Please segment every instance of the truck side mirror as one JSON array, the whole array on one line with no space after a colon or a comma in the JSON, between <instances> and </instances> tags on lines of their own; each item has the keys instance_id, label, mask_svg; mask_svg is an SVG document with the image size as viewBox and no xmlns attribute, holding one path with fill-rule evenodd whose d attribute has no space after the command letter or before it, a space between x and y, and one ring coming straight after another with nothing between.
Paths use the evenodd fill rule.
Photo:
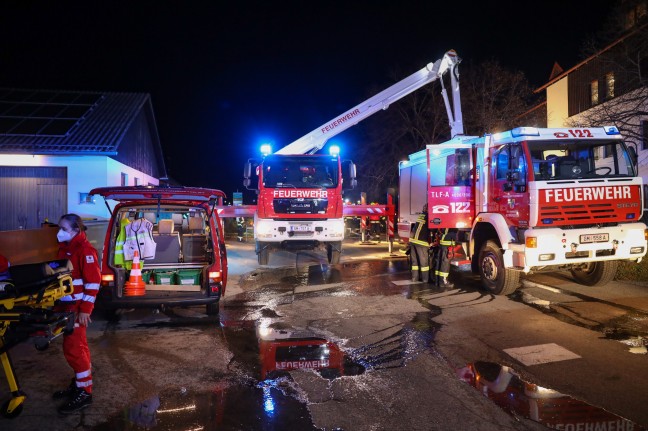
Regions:
<instances>
[{"instance_id":1,"label":"truck side mirror","mask_svg":"<svg viewBox=\"0 0 648 431\"><path fill-rule=\"evenodd\" d=\"M256 190L256 187L253 186L255 179L258 183L258 177L256 173L256 169L259 164L257 160L253 159L249 159L249 160L245 162L243 172L243 184L246 189L251 190Z\"/></svg>"},{"instance_id":2,"label":"truck side mirror","mask_svg":"<svg viewBox=\"0 0 648 431\"><path fill-rule=\"evenodd\" d=\"M356 165L350 160L344 160L342 162L342 166L343 190L349 190L353 189L357 186L356 171Z\"/></svg>"},{"instance_id":3,"label":"truck side mirror","mask_svg":"<svg viewBox=\"0 0 648 431\"><path fill-rule=\"evenodd\" d=\"M636 168L638 161L637 153L634 146L630 145L629 147L628 145L628 153L631 161Z\"/></svg>"}]
</instances>

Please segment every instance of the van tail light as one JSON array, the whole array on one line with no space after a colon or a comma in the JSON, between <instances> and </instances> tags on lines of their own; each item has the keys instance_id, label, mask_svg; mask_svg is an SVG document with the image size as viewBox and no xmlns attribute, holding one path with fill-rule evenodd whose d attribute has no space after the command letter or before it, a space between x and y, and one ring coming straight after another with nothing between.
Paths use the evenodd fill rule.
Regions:
<instances>
[{"instance_id":1,"label":"van tail light","mask_svg":"<svg viewBox=\"0 0 648 431\"><path fill-rule=\"evenodd\" d=\"M102 286L106 286L111 285L114 281L114 274L102 274L101 283Z\"/></svg>"},{"instance_id":2,"label":"van tail light","mask_svg":"<svg viewBox=\"0 0 648 431\"><path fill-rule=\"evenodd\" d=\"M210 283L220 283L222 280L222 275L221 271L210 271L208 275Z\"/></svg>"}]
</instances>

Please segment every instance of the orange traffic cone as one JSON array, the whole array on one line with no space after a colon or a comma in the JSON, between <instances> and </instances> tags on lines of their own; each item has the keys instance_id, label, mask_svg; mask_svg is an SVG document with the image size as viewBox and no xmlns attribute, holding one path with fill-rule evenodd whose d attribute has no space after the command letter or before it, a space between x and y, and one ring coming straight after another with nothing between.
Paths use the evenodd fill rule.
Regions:
<instances>
[{"instance_id":1,"label":"orange traffic cone","mask_svg":"<svg viewBox=\"0 0 648 431\"><path fill-rule=\"evenodd\" d=\"M140 264L139 255L139 251L134 251L132 266L130 273L129 281L126 282L124 288L124 296L141 296L145 295L145 284L142 278Z\"/></svg>"}]
</instances>

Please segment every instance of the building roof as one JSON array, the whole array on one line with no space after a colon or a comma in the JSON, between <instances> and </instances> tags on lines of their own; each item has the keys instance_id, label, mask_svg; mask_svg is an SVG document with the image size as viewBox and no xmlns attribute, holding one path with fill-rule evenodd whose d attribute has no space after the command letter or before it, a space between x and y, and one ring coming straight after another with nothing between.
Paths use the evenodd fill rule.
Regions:
<instances>
[{"instance_id":1,"label":"building roof","mask_svg":"<svg viewBox=\"0 0 648 431\"><path fill-rule=\"evenodd\" d=\"M535 94L542 91L556 82L562 79L566 76L608 51L632 36L648 27L648 24L645 24L621 37L602 49L569 69L556 74L556 67L557 63L555 63L549 81L534 91ZM563 68L558 65L561 70Z\"/></svg>"},{"instance_id":2,"label":"building roof","mask_svg":"<svg viewBox=\"0 0 648 431\"><path fill-rule=\"evenodd\" d=\"M116 155L124 135L142 109L149 111L150 117L154 123L154 119L150 96L144 93L117 93L40 90L0 88L0 153L12 153L72 155ZM154 140L159 143L155 124L153 124Z\"/></svg>"}]
</instances>

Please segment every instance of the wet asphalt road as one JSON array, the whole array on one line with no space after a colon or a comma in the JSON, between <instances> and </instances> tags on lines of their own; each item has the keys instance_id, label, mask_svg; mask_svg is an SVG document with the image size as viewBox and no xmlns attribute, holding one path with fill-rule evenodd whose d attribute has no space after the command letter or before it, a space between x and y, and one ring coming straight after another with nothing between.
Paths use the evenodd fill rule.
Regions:
<instances>
[{"instance_id":1,"label":"wet asphalt road","mask_svg":"<svg viewBox=\"0 0 648 431\"><path fill-rule=\"evenodd\" d=\"M567 276L538 276L512 297L493 297L480 290L478 281L468 274L455 273L456 290L440 291L424 283L410 284L406 258L396 252L389 256L382 245L361 246L348 244L341 265L329 266L317 252L271 256L271 267L257 268L250 244L228 243L231 273L229 285L218 320L204 315L202 308L124 312L118 321L105 321L97 312L89 336L93 360L95 391L93 406L80 414L59 418L49 394L70 380L57 339L46 352L37 352L26 342L10 351L21 386L28 396L22 415L12 420L0 419L2 429L185 430L324 430L545 429L531 418L575 430L579 423L630 428L633 423L647 425L646 355L630 353L629 341L648 336L648 287L624 285L614 291L574 286ZM532 358L507 349L530 347L538 354Z\"/></svg>"}]
</instances>

